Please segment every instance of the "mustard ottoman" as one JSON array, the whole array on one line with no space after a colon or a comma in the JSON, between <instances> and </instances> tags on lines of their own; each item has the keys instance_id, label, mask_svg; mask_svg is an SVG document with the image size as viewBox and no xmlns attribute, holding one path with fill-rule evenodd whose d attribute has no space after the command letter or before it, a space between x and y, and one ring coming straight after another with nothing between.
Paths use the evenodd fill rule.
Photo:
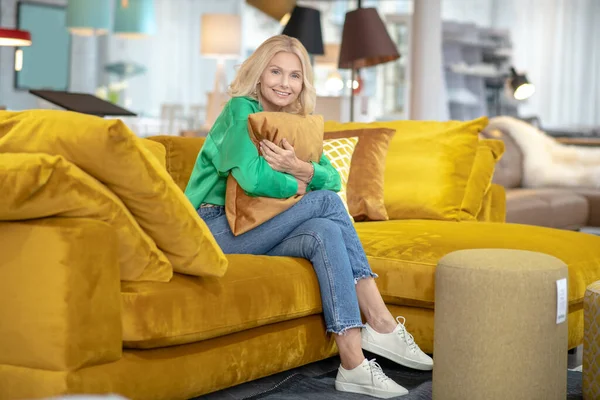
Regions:
<instances>
[{"instance_id":1,"label":"mustard ottoman","mask_svg":"<svg viewBox=\"0 0 600 400\"><path fill-rule=\"evenodd\" d=\"M600 280L587 287L584 299L584 333L583 356L583 398L587 400L600 399Z\"/></svg>"},{"instance_id":2,"label":"mustard ottoman","mask_svg":"<svg viewBox=\"0 0 600 400\"><path fill-rule=\"evenodd\" d=\"M438 400L454 399L461 400L472 400L566 399L567 388L568 329L566 320L567 312L567 266L557 258L536 252L498 249L458 250L442 258L436 268L435 285L433 399Z\"/></svg>"}]
</instances>

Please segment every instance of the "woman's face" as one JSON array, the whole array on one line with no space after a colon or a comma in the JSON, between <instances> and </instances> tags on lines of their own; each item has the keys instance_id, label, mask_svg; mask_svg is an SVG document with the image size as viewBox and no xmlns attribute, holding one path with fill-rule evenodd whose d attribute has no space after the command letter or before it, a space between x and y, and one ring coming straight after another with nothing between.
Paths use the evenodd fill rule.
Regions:
<instances>
[{"instance_id":1,"label":"woman's face","mask_svg":"<svg viewBox=\"0 0 600 400\"><path fill-rule=\"evenodd\" d=\"M293 53L287 52L278 52L270 61L260 78L260 90L263 109L266 111L279 111L284 107L294 103L297 99L303 88L303 76L302 65L298 56Z\"/></svg>"}]
</instances>

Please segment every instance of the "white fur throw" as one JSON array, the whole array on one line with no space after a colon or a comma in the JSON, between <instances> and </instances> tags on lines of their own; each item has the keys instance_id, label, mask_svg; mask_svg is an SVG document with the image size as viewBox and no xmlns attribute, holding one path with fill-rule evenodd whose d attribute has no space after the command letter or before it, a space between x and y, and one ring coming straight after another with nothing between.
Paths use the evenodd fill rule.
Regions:
<instances>
[{"instance_id":1,"label":"white fur throw","mask_svg":"<svg viewBox=\"0 0 600 400\"><path fill-rule=\"evenodd\" d=\"M591 147L567 145L560 143L535 127L525 122L512 117L502 116L490 119L488 128L501 130L511 136L520 148L524 156L523 175L523 186L532 188L547 187L581 187L600 188L600 147Z\"/></svg>"}]
</instances>

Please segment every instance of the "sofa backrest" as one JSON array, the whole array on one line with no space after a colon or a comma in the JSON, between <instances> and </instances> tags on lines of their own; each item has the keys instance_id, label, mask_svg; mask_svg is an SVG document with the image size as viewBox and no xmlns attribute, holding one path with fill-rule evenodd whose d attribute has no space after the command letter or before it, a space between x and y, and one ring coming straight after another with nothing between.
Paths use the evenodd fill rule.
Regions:
<instances>
[{"instance_id":1,"label":"sofa backrest","mask_svg":"<svg viewBox=\"0 0 600 400\"><path fill-rule=\"evenodd\" d=\"M496 165L493 179L493 183L499 184L507 188L516 188L521 186L523 175L523 164L524 158L522 152L517 144L510 135L498 129L494 129L486 128L481 132L481 136L485 138L502 140L505 145L505 151L501 159Z\"/></svg>"},{"instance_id":2,"label":"sofa backrest","mask_svg":"<svg viewBox=\"0 0 600 400\"><path fill-rule=\"evenodd\" d=\"M188 181L195 164L198 154L204 143L205 138L199 137L195 138L175 136L154 136L147 139L161 143L165 147L166 153L166 169L181 190L185 191Z\"/></svg>"}]
</instances>

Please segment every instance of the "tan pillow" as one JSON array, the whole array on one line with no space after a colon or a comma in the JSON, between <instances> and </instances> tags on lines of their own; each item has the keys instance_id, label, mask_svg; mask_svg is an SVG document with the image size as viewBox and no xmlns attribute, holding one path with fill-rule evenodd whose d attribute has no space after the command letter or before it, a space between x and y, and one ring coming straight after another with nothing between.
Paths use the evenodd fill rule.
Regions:
<instances>
[{"instance_id":1,"label":"tan pillow","mask_svg":"<svg viewBox=\"0 0 600 400\"><path fill-rule=\"evenodd\" d=\"M1 153L0 158L0 186L11 190L5 190L0 198L0 221L14 221L53 217L88 218L99 220L109 224L116 231L121 280L132 281L152 281L167 282L171 279L173 271L170 263L151 238L144 232L119 198L102 184L62 157L45 154Z\"/></svg>"},{"instance_id":2,"label":"tan pillow","mask_svg":"<svg viewBox=\"0 0 600 400\"><path fill-rule=\"evenodd\" d=\"M324 122L322 116L318 115L301 116L282 112L261 112L249 115L248 124L248 129L251 141L258 147L261 140L265 139L278 144L285 138L294 148L298 158L304 161L319 162L323 149L323 130ZM260 225L293 206L302 198L298 195L285 199L279 199L264 197L249 197L238 184L234 177L230 174L227 181L226 198L226 214L231 229L234 235L240 235Z\"/></svg>"},{"instance_id":3,"label":"tan pillow","mask_svg":"<svg viewBox=\"0 0 600 400\"><path fill-rule=\"evenodd\" d=\"M176 185L167 172L143 145L143 141L134 135L121 120L108 120L78 113L53 110L32 110L20 112L0 111L0 152L43 153L62 156L101 182L120 198L145 232L149 235L168 258L176 272L200 276L223 276L227 267L227 259L204 222L184 194Z\"/></svg>"},{"instance_id":4,"label":"tan pillow","mask_svg":"<svg viewBox=\"0 0 600 400\"><path fill-rule=\"evenodd\" d=\"M384 128L371 128L325 132L324 139L332 139L358 137L358 143L353 155L347 189L347 198L349 211L355 221L368 221L389 220L384 201L384 179L386 160L389 144L395 134L395 130Z\"/></svg>"}]
</instances>

